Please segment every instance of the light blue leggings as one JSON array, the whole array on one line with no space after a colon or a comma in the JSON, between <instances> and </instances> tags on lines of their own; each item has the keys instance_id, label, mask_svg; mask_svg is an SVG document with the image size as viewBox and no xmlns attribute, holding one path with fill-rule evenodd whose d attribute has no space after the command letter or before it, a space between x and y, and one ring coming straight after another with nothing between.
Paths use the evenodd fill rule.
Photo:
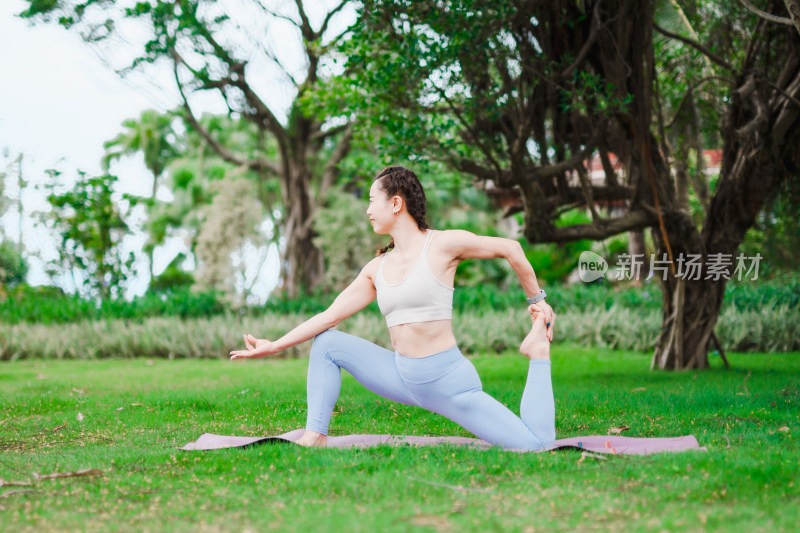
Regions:
<instances>
[{"instance_id":1,"label":"light blue leggings","mask_svg":"<svg viewBox=\"0 0 800 533\"><path fill-rule=\"evenodd\" d=\"M507 448L527 450L538 450L551 446L555 438L555 413L551 379L551 365L549 360L534 359L530 361L527 379L521 402L521 418L482 390L481 381L472 363L464 357L457 345L449 349L429 356L418 358L407 357L350 334L331 329L321 333L314 338L309 361L307 387L308 411L306 429L327 435L331 415L340 392L341 380L341 369L345 369L359 382L378 395L402 404L419 406L447 417L489 443Z\"/></svg>"}]
</instances>

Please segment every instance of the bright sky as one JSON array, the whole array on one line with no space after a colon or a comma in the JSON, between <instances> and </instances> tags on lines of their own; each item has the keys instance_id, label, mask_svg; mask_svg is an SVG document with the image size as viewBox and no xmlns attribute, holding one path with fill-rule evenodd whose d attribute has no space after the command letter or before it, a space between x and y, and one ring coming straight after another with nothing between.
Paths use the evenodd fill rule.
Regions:
<instances>
[{"instance_id":1,"label":"bright sky","mask_svg":"<svg viewBox=\"0 0 800 533\"><path fill-rule=\"evenodd\" d=\"M165 106L125 83L113 72L103 66L99 59L79 39L62 28L48 25L33 27L15 15L26 8L22 0L11 0L0 4L0 34L7 43L14 43L15 53L0 54L0 72L12 73L0 87L0 149L9 149L12 157L23 153L22 174L27 183L23 193L22 237L29 265L28 282L33 285L49 284L41 260L30 254L39 253L45 261L57 258L54 238L42 227L34 227L32 212L46 209L44 193L34 188L46 181L45 169L57 166L71 179L77 169L99 174L104 141L114 137L120 130L123 119L137 116L146 108L165 110ZM140 159L124 161L113 169L120 177L120 191L144 196L153 183ZM19 217L15 206L0 220L7 237L17 240L20 228ZM155 272L161 272L176 253L174 242L156 252L154 259ZM18 168L14 164L6 183L6 195L15 200L20 196L16 176ZM136 280L129 290L128 297L144 292L148 280L145 276ZM126 242L126 249L140 249L145 237L140 234ZM55 282L71 292L74 286L69 277Z\"/></svg>"},{"instance_id":2,"label":"bright sky","mask_svg":"<svg viewBox=\"0 0 800 533\"><path fill-rule=\"evenodd\" d=\"M30 26L28 22L15 16L27 6L22 0L3 0L0 4L0 45L5 52L0 55L0 71L5 75L0 87L0 153L8 148L12 158L23 153L23 177L29 183L23 193L22 237L30 269L27 282L33 285L49 284L41 262L32 253L40 253L45 260L56 259L54 240L43 227L35 227L31 213L47 208L43 192L34 188L45 181L44 169L59 167L67 177L73 178L77 169L99 174L104 142L120 133L122 120L138 117L143 110L151 108L163 111L178 104L168 72L158 72L123 80L109 68L77 36L55 25ZM110 170L121 179L118 191L147 196L152 186L152 179L139 156L123 160ZM291 92L273 66L263 64L254 69L269 93L261 96L281 114L291 99ZM277 282L278 253L274 245L261 272L250 272L247 276L260 276L253 292L262 303ZM284 64L293 64L293 52L285 43L293 38L291 25L278 22L269 27L272 42L279 44ZM155 250L154 267L157 276L178 252L188 250L180 237ZM0 222L7 237L16 241L20 227L16 206L12 206ZM11 173L6 181L5 194L15 202L19 196L15 164L10 168L0 169ZM224 112L220 102L209 99L196 103L195 111ZM148 282L146 273L129 287L127 298L144 293ZM140 250L145 239L141 231L124 242L124 250ZM251 246L244 251L246 264L256 263L265 250ZM227 0L242 18L247 17L242 0ZM316 9L309 13L315 28L318 24L326 10ZM71 291L74 286L69 279L62 279L56 283ZM169 200L169 191L163 188L159 192L159 198ZM141 254L140 270L146 272L146 258ZM141 220L140 215L131 221L135 228ZM0 158L3 165L10 160Z\"/></svg>"}]
</instances>

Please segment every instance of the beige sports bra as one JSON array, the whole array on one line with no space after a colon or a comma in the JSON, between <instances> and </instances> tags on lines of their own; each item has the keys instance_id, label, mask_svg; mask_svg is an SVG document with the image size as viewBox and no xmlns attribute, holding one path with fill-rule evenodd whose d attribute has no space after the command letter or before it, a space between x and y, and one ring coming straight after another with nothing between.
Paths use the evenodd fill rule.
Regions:
<instances>
[{"instance_id":1,"label":"beige sports bra","mask_svg":"<svg viewBox=\"0 0 800 533\"><path fill-rule=\"evenodd\" d=\"M402 281L393 285L388 284L383 276L383 267L386 256L389 252L383 255L375 280L375 285L378 305L387 322L387 327L408 323L423 322L446 319L452 319L452 304L454 287L449 287L440 282L432 272L427 257L428 250L434 230L429 229L425 244L422 253L413 267Z\"/></svg>"}]
</instances>

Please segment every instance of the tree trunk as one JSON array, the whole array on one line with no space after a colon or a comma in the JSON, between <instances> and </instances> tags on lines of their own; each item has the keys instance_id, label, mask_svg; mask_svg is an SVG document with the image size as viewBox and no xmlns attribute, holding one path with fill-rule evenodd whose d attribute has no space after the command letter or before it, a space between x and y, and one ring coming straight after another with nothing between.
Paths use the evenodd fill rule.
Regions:
<instances>
[{"instance_id":1,"label":"tree trunk","mask_svg":"<svg viewBox=\"0 0 800 533\"><path fill-rule=\"evenodd\" d=\"M798 33L800 33L800 0L784 0L788 13L789 11L790 18Z\"/></svg>"},{"instance_id":2,"label":"tree trunk","mask_svg":"<svg viewBox=\"0 0 800 533\"><path fill-rule=\"evenodd\" d=\"M636 281L639 286L643 278L645 280L648 274L649 264L646 257L646 253L644 232L641 228L628 233L629 241L628 248L628 252L631 258L631 269L632 279Z\"/></svg>"},{"instance_id":3,"label":"tree trunk","mask_svg":"<svg viewBox=\"0 0 800 533\"><path fill-rule=\"evenodd\" d=\"M664 268L657 273L661 282L663 298L662 303L662 322L661 331L651 362L651 369L674 370L708 368L707 347L718 318L724 293L725 279L706 279L706 259L701 252L703 247L700 237L689 216L682 212L676 212L664 222L674 260L672 264L664 263ZM661 232L653 230L653 237L660 257L665 257L666 243ZM686 231L692 235L694 239L685 239Z\"/></svg>"},{"instance_id":4,"label":"tree trunk","mask_svg":"<svg viewBox=\"0 0 800 533\"><path fill-rule=\"evenodd\" d=\"M742 275L748 271L757 275L758 258L742 258L742 264L737 263L738 248L763 205L772 180L777 173L770 165L768 150L763 149L749 157L741 154L729 156L736 159L732 173L721 179L704 224L700 246L690 246L691 240L685 238L688 224L679 222L680 216L676 214L667 226L676 270L662 273L662 332L653 355L651 368L678 370L708 368L707 348L721 309L727 279L742 279ZM666 250L666 244L658 232L653 232L659 250Z\"/></svg>"},{"instance_id":5,"label":"tree trunk","mask_svg":"<svg viewBox=\"0 0 800 533\"><path fill-rule=\"evenodd\" d=\"M795 55L786 65L795 72L784 77L786 97L776 97L759 89L751 72L739 80L723 131L724 144L722 168L716 191L710 203L699 241L686 235L698 235L687 214L676 211L666 218L667 235L676 261L676 272L669 271L662 283L664 297L663 306L662 331L653 355L651 368L683 370L708 368L707 348L720 311L727 279L756 279L760 257L738 257L738 248L786 168L796 168L796 148L800 139L800 106L794 105L790 99L800 97L800 62ZM687 268L690 253L698 255L700 266L698 276ZM659 232L653 232L659 250L667 247Z\"/></svg>"},{"instance_id":6,"label":"tree trunk","mask_svg":"<svg viewBox=\"0 0 800 533\"><path fill-rule=\"evenodd\" d=\"M312 226L313 219L312 202L310 191L311 175L304 158L296 158L290 162L290 166L285 172L283 192L284 196L284 234L286 238L286 245L282 255L281 262L283 273L283 291L285 296L292 299L297 298L303 293L307 293L322 285L324 281L324 259L321 249L314 244L313 240L317 235Z\"/></svg>"},{"instance_id":7,"label":"tree trunk","mask_svg":"<svg viewBox=\"0 0 800 533\"><path fill-rule=\"evenodd\" d=\"M151 193L150 202L146 209L152 211L156 204L156 198L159 181L159 174L153 171L153 181ZM152 282L154 275L154 262L153 260L155 243L144 246L148 257L149 280ZM152 236L153 235L148 235L148 241Z\"/></svg>"},{"instance_id":8,"label":"tree trunk","mask_svg":"<svg viewBox=\"0 0 800 533\"><path fill-rule=\"evenodd\" d=\"M704 213L707 211L709 202L709 188L705 172L705 168L703 135L701 128L701 119L696 100L692 94L687 104L690 108L689 130L686 134L690 137L688 142L690 150L694 151L696 157L694 174L689 173L689 179L697 197L703 207ZM688 201L686 207L689 211Z\"/></svg>"},{"instance_id":9,"label":"tree trunk","mask_svg":"<svg viewBox=\"0 0 800 533\"><path fill-rule=\"evenodd\" d=\"M719 315L724 293L725 281L699 280L695 281L672 277L661 284L665 295L662 307L662 333L660 337L651 362L651 369L656 368L668 370L702 369L708 367L707 347Z\"/></svg>"},{"instance_id":10,"label":"tree trunk","mask_svg":"<svg viewBox=\"0 0 800 533\"><path fill-rule=\"evenodd\" d=\"M676 155L675 163L675 177L677 201L679 206L689 212L689 177L688 158L689 156L687 147L681 146Z\"/></svg>"}]
</instances>

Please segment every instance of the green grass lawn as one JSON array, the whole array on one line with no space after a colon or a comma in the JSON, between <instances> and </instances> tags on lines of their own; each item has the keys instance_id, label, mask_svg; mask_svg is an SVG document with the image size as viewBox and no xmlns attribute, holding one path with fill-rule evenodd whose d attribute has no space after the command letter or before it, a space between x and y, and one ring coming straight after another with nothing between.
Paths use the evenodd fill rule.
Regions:
<instances>
[{"instance_id":1,"label":"green grass lawn","mask_svg":"<svg viewBox=\"0 0 800 533\"><path fill-rule=\"evenodd\" d=\"M692 434L709 450L581 460L579 451L567 450L525 454L451 447L381 447L357 450L305 449L289 445L267 445L248 449L186 452L175 449L205 432L245 435L271 435L304 426L306 360L167 360L19 361L0 365L0 479L32 482L31 486L0 486L0 523L4 531L80 530L85 531L262 531L266 530L353 531L603 531L618 527L633 531L689 530L786 531L794 529L800 517L800 449L800 354L728 354L733 370L725 371L716 357L711 370L692 373L649 372L649 354L554 346L553 369L558 438L608 433L610 426L631 426L624 436L671 436ZM346 375L330 434L369 433L472 436L441 416L378 398ZM523 356L512 353L472 358L487 391L517 411L528 366ZM34 475L82 470L103 469L100 475L36 481Z\"/></svg>"}]
</instances>

